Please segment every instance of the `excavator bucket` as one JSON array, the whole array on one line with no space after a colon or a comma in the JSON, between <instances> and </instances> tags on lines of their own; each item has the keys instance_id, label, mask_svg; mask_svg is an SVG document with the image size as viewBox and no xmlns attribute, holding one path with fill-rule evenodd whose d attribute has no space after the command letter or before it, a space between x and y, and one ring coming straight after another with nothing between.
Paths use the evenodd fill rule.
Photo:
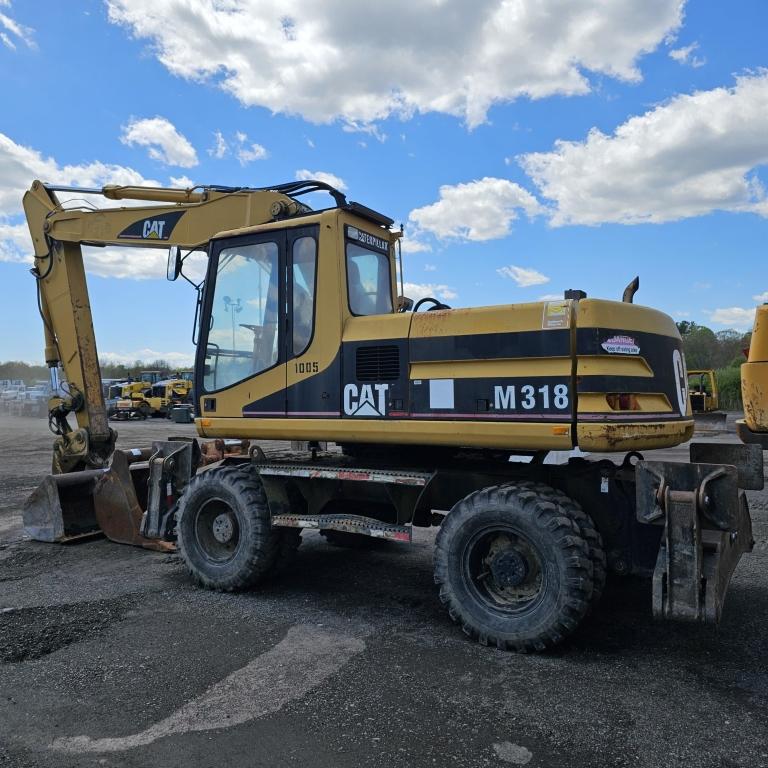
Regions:
<instances>
[{"instance_id":1,"label":"excavator bucket","mask_svg":"<svg viewBox=\"0 0 768 768\"><path fill-rule=\"evenodd\" d=\"M143 462L129 461L136 456L120 450L115 450L110 467L94 484L94 506L97 522L106 537L115 542L164 551L172 551L176 548L172 543L143 537L139 532L146 504L148 471Z\"/></svg>"},{"instance_id":2,"label":"excavator bucket","mask_svg":"<svg viewBox=\"0 0 768 768\"><path fill-rule=\"evenodd\" d=\"M47 542L68 543L102 535L115 542L162 551L175 551L175 544L157 538L145 538L140 531L151 496L158 497L158 493L152 494L149 487L150 471L153 461L160 469L152 480L162 491L162 504L170 509L194 470L191 461L179 462L178 458L169 465L168 454L193 456L192 443L155 443L151 449L115 450L109 468L47 476L27 500L23 509L24 531L33 539ZM169 475L179 463L183 466L184 478ZM166 493L170 483L173 487L173 494Z\"/></svg>"},{"instance_id":3,"label":"excavator bucket","mask_svg":"<svg viewBox=\"0 0 768 768\"><path fill-rule=\"evenodd\" d=\"M91 538L100 534L100 530L94 506L94 489L96 480L104 474L105 470L89 470L64 474L46 476L26 501L23 510L24 533L37 541L66 543Z\"/></svg>"}]
</instances>

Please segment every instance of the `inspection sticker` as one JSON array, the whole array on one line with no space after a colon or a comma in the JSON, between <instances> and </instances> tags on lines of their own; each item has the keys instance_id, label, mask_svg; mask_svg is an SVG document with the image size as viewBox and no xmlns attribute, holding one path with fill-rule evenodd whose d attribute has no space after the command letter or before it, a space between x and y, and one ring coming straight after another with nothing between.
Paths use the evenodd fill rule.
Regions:
<instances>
[{"instance_id":1,"label":"inspection sticker","mask_svg":"<svg viewBox=\"0 0 768 768\"><path fill-rule=\"evenodd\" d=\"M569 303L566 301L549 301L545 303L542 322L542 329L569 328Z\"/></svg>"},{"instance_id":2,"label":"inspection sticker","mask_svg":"<svg viewBox=\"0 0 768 768\"><path fill-rule=\"evenodd\" d=\"M602 348L610 354L615 354L638 355L640 352L640 348L637 344L634 338L628 336L618 335L610 338L601 344Z\"/></svg>"}]
</instances>

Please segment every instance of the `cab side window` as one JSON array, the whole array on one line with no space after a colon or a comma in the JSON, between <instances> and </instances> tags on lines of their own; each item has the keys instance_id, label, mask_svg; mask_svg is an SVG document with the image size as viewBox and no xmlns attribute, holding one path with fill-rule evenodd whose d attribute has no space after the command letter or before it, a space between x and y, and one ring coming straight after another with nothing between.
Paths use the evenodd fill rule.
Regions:
<instances>
[{"instance_id":1,"label":"cab side window","mask_svg":"<svg viewBox=\"0 0 768 768\"><path fill-rule=\"evenodd\" d=\"M350 311L355 315L364 315L387 314L393 312L390 278L390 262L385 254L369 250L353 243L347 243L346 249L347 265L347 279Z\"/></svg>"},{"instance_id":2,"label":"cab side window","mask_svg":"<svg viewBox=\"0 0 768 768\"><path fill-rule=\"evenodd\" d=\"M301 237L294 241L292 249L292 351L295 356L302 354L308 346L313 334L317 256L316 240L312 237Z\"/></svg>"}]
</instances>

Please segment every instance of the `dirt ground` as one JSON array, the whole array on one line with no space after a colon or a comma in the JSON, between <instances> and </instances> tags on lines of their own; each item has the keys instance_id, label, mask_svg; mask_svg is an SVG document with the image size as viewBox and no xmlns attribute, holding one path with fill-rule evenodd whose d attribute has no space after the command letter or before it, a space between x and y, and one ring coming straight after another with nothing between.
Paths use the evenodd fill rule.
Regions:
<instances>
[{"instance_id":1,"label":"dirt ground","mask_svg":"<svg viewBox=\"0 0 768 768\"><path fill-rule=\"evenodd\" d=\"M522 656L484 648L466 639L440 607L432 578L432 531L418 531L413 545L385 544L366 552L332 547L315 534L305 534L297 564L256 591L232 595L204 591L191 584L178 557L97 541L70 547L23 541L19 508L49 467L51 439L44 420L0 418L0 766L14 768L96 766L251 768L258 766L532 766L573 768L614 766L720 768L768 766L768 492L750 493L757 548L743 559L735 575L720 628L670 625L652 621L648 582L612 579L600 608L565 646L544 655ZM192 433L192 427L153 421L118 425L121 447L139 447L170 434ZM664 455L685 458L684 447Z\"/></svg>"}]
</instances>

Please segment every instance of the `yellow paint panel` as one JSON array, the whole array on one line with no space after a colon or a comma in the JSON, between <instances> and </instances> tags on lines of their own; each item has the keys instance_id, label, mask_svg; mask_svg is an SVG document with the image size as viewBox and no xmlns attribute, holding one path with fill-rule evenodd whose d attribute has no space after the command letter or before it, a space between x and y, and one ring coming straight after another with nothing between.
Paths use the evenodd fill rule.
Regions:
<instances>
[{"instance_id":1,"label":"yellow paint panel","mask_svg":"<svg viewBox=\"0 0 768 768\"><path fill-rule=\"evenodd\" d=\"M571 377L571 357L560 358L539 358L480 360L464 360L445 362L420 362L410 364L410 380L451 378L455 379L553 376Z\"/></svg>"},{"instance_id":2,"label":"yellow paint panel","mask_svg":"<svg viewBox=\"0 0 768 768\"><path fill-rule=\"evenodd\" d=\"M639 356L579 356L577 363L577 375L581 376L596 375L622 376L653 377L653 372L644 358Z\"/></svg>"},{"instance_id":3,"label":"yellow paint panel","mask_svg":"<svg viewBox=\"0 0 768 768\"><path fill-rule=\"evenodd\" d=\"M416 313L413 317L411 336L416 338L493 333L504 333L526 331L542 331L545 302L531 303Z\"/></svg>"},{"instance_id":4,"label":"yellow paint panel","mask_svg":"<svg viewBox=\"0 0 768 768\"><path fill-rule=\"evenodd\" d=\"M577 328L597 327L621 329L631 336L632 331L660 334L672 337L679 338L679 332L672 318L657 310L629 303L592 299L585 299L578 302L577 317Z\"/></svg>"},{"instance_id":5,"label":"yellow paint panel","mask_svg":"<svg viewBox=\"0 0 768 768\"><path fill-rule=\"evenodd\" d=\"M395 339L407 339L413 313L395 313L397 314L377 315L362 317L350 316L344 325L343 342Z\"/></svg>"},{"instance_id":6,"label":"yellow paint panel","mask_svg":"<svg viewBox=\"0 0 768 768\"><path fill-rule=\"evenodd\" d=\"M577 429L578 446L584 451L607 452L621 452L635 450L649 450L676 446L690 439L694 430L694 420L668 422L649 422L618 424L614 423L602 424L578 424Z\"/></svg>"},{"instance_id":7,"label":"yellow paint panel","mask_svg":"<svg viewBox=\"0 0 768 768\"><path fill-rule=\"evenodd\" d=\"M291 419L213 418L195 421L200 435L206 437L290 440L317 440L337 442L365 442L400 445L406 444L455 445L459 434L461 446L517 450L569 450L572 446L570 425L566 423L527 423L419 420ZM558 427L564 434L553 434Z\"/></svg>"},{"instance_id":8,"label":"yellow paint panel","mask_svg":"<svg viewBox=\"0 0 768 768\"><path fill-rule=\"evenodd\" d=\"M578 412L583 413L627 413L631 411L618 411L611 408L606 400L606 393L579 393L578 400ZM663 393L641 393L634 395L639 407L637 410L652 413L664 413L673 411L668 399Z\"/></svg>"},{"instance_id":9,"label":"yellow paint panel","mask_svg":"<svg viewBox=\"0 0 768 768\"><path fill-rule=\"evenodd\" d=\"M286 364L281 364L269 370L258 374L225 390L205 394L204 398L215 398L216 402L215 416L220 417L230 417L241 416L243 407L249 403L285 389L286 375ZM203 395L199 398L202 402Z\"/></svg>"}]
</instances>

